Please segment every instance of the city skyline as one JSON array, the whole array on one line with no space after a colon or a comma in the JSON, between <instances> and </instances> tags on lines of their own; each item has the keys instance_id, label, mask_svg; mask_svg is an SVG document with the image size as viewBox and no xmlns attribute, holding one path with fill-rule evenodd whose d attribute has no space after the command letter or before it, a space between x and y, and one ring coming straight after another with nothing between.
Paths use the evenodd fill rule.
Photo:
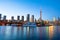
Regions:
<instances>
[{"instance_id":1,"label":"city skyline","mask_svg":"<svg viewBox=\"0 0 60 40\"><path fill-rule=\"evenodd\" d=\"M39 19L36 19L34 15L26 14L28 15L24 17L24 14L23 16L17 15L16 18L13 16L10 17L10 19L7 19L7 16L5 14L3 17L1 13L0 16L0 20L11 20L14 21L15 20L20 21L18 20L23 21L33 22L36 21L58 21L56 20L60 21L60 17L57 18L55 17L54 16L52 20L43 20L42 17L42 11L40 11L40 15ZM26 17L26 20L23 19Z\"/></svg>"},{"instance_id":2,"label":"city skyline","mask_svg":"<svg viewBox=\"0 0 60 40\"><path fill-rule=\"evenodd\" d=\"M52 20L54 16L55 17L58 18L60 15L60 10L59 12L60 8L60 4L59 6L60 2L59 0L48 0L50 1L46 0L0 0L0 12L2 15L6 15L7 17L7 19L11 19L11 16L15 16L13 17L17 18L15 17L19 15L22 16L24 15L26 21L26 18L27 14L34 15L36 19L39 19L40 15L40 9L42 9L42 19L44 20L48 20L46 19L51 20Z\"/></svg>"}]
</instances>

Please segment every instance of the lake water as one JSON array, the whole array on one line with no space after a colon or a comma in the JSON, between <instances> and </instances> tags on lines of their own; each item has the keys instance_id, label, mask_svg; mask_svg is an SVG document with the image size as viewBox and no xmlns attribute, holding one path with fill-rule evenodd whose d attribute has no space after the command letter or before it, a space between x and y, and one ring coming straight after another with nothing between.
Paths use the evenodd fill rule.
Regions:
<instances>
[{"instance_id":1,"label":"lake water","mask_svg":"<svg viewBox=\"0 0 60 40\"><path fill-rule=\"evenodd\" d=\"M10 26L0 26L0 40L60 40L60 26L51 26L47 27L49 26L41 27L22 27Z\"/></svg>"}]
</instances>

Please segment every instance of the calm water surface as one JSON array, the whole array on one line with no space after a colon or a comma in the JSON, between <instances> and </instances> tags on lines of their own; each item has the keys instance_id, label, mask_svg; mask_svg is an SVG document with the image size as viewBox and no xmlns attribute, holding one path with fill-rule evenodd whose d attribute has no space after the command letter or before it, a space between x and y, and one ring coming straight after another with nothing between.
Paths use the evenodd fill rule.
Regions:
<instances>
[{"instance_id":1,"label":"calm water surface","mask_svg":"<svg viewBox=\"0 0 60 40\"><path fill-rule=\"evenodd\" d=\"M47 27L49 26L41 27L22 27L10 26L0 26L0 40L60 40L60 26L51 26Z\"/></svg>"}]
</instances>

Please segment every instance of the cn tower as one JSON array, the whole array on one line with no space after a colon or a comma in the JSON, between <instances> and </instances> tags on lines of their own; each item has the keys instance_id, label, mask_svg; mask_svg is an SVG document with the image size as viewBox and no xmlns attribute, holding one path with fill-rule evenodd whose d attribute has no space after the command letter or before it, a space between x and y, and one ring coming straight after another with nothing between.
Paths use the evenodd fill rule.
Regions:
<instances>
[{"instance_id":1,"label":"cn tower","mask_svg":"<svg viewBox=\"0 0 60 40\"><path fill-rule=\"evenodd\" d=\"M40 21L42 21L42 10L40 8Z\"/></svg>"}]
</instances>

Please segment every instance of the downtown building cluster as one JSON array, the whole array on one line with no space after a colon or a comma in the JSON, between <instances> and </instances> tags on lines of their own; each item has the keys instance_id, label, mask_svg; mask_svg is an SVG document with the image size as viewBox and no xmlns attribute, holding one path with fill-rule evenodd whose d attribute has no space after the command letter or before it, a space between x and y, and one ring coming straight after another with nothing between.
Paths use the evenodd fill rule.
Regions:
<instances>
[{"instance_id":1,"label":"downtown building cluster","mask_svg":"<svg viewBox=\"0 0 60 40\"><path fill-rule=\"evenodd\" d=\"M24 20L24 16L21 16L21 20L19 15L18 14L17 19L18 20L14 19L14 16L11 16L11 20L8 20L6 15L5 14L2 18L2 14L0 14L0 25L5 25L9 24L9 25L13 24L17 24L21 26L23 24L27 22L35 22L34 17L34 15L31 16L31 20L30 18L30 14L27 14L26 19L27 20Z\"/></svg>"},{"instance_id":2,"label":"downtown building cluster","mask_svg":"<svg viewBox=\"0 0 60 40\"><path fill-rule=\"evenodd\" d=\"M13 18L15 17L13 16L11 16L11 21L13 22L17 21L15 22L24 21L24 16L23 15L20 20L20 16L17 16L17 20ZM27 14L26 20L25 21L30 22L34 22L35 20L34 19L34 15L31 16L31 18L30 18L30 14ZM0 16L0 22L1 20L6 21L6 20L9 21L6 17L8 16L4 15L3 18L1 13Z\"/></svg>"},{"instance_id":3,"label":"downtown building cluster","mask_svg":"<svg viewBox=\"0 0 60 40\"><path fill-rule=\"evenodd\" d=\"M21 16L19 15L17 16L17 20L14 19L14 16L11 16L11 20L6 19L7 16L5 14L2 18L2 14L0 14L0 25L5 25L9 24L7 25L16 24L20 26L21 26L27 22L36 23L36 25L40 26L51 25L60 25L60 18L59 16L57 21L55 17L54 16L53 21L45 20L42 19L42 11L40 9L40 16L38 20L35 19L33 14L30 19L30 14L27 14L26 19L27 20L24 20L24 16L19 17ZM21 18L21 19L20 20L20 18Z\"/></svg>"}]
</instances>

